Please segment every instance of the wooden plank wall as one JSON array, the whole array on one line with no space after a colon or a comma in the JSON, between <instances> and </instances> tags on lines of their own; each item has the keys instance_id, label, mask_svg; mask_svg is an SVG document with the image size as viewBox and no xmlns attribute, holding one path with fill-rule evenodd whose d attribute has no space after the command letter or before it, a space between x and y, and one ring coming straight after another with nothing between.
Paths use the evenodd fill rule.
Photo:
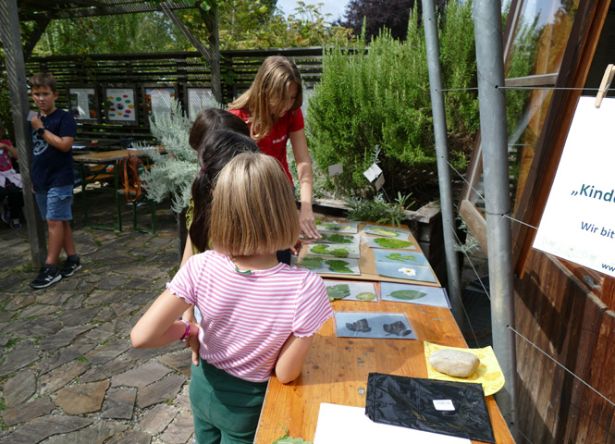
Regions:
<instances>
[{"instance_id":1,"label":"wooden plank wall","mask_svg":"<svg viewBox=\"0 0 615 444\"><path fill-rule=\"evenodd\" d=\"M615 401L615 385L613 381L615 358L610 348L615 339L615 313L611 311L595 296L586 292L574 276L554 259L536 250L531 250L523 277L515 282L515 303L516 329L523 335L574 373L611 399ZM517 404L520 431L526 436L519 442L548 443L598 443L615 442L615 408L523 339L517 336L518 397Z\"/></svg>"},{"instance_id":2,"label":"wooden plank wall","mask_svg":"<svg viewBox=\"0 0 615 444\"><path fill-rule=\"evenodd\" d=\"M100 103L105 86L133 86L136 90L135 102L139 105L138 114L138 125L125 125L109 124L102 121L95 123L80 123L79 132L85 136L94 136L118 138L142 138L149 137L149 122L143 108L143 86L175 86L179 100L185 104L186 87L210 87L210 71L198 51L145 54L121 54L74 56L31 57L26 66L28 76L34 73L44 71L53 73L57 80L60 97L57 104L64 109L69 106L68 88L89 85L96 85ZM224 102L228 103L239 93L248 88L263 60L270 55L279 54L289 57L296 63L302 75L305 88L312 88L320 79L322 71L322 47L309 48L279 49L252 51L221 51L221 71Z\"/></svg>"}]
</instances>

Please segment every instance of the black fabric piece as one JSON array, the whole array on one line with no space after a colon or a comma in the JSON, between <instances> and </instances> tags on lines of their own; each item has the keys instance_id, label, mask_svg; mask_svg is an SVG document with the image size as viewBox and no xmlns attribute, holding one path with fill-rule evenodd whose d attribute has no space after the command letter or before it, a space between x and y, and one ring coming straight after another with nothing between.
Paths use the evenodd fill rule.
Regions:
<instances>
[{"instance_id":1,"label":"black fabric piece","mask_svg":"<svg viewBox=\"0 0 615 444\"><path fill-rule=\"evenodd\" d=\"M377 373L370 373L368 377L366 405L366 415L374 422L406 427L419 430L493 443L495 442L488 412L486 408L482 384L454 382L397 376ZM452 400L455 411L436 410L433 400Z\"/></svg>"}]
</instances>

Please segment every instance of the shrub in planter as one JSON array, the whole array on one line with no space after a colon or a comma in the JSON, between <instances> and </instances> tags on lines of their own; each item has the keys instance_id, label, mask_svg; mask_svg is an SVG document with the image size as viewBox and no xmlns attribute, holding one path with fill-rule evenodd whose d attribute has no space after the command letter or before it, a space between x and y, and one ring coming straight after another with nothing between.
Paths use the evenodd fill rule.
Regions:
<instances>
[{"instance_id":1,"label":"shrub in planter","mask_svg":"<svg viewBox=\"0 0 615 444\"><path fill-rule=\"evenodd\" d=\"M190 129L192 124L183 112L180 103L174 99L172 104L170 113L154 113L150 120L150 130L152 134L165 148L166 154L162 155L155 151L150 154L154 161L152 167L144 173L142 178L149 197L157 203L170 196L172 200L171 208L176 213L181 213L188 205L191 195L191 186L198 172L197 152L191 148L188 141Z\"/></svg>"},{"instance_id":2,"label":"shrub in planter","mask_svg":"<svg viewBox=\"0 0 615 444\"><path fill-rule=\"evenodd\" d=\"M351 48L334 47L324 51L322 78L309 102L308 123L308 135L315 160L319 168L325 171L329 165L341 162L345 168L340 181L350 194L361 194L368 184L362 173L373 161L378 160L386 178L385 187L389 195L412 193L417 198L416 188L427 183L437 184L436 165L425 43L423 29L418 26L415 16L410 14L407 41L394 40L387 31L382 32L368 47L360 41ZM440 19L443 75L443 84L447 88L467 87L475 84L474 42L472 30L471 3L458 4L451 1ZM473 138L478 126L478 107L476 94L467 92L447 97L449 138L465 142L453 144L450 158L457 168L465 168L466 143ZM378 159L373 155L375 145L381 146Z\"/></svg>"}]
</instances>

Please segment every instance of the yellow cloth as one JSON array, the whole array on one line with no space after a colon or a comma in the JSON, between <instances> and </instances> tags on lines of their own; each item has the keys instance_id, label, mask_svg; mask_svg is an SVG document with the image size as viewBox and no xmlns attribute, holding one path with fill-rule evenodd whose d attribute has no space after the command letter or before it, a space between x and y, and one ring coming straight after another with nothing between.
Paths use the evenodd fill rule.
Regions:
<instances>
[{"instance_id":1,"label":"yellow cloth","mask_svg":"<svg viewBox=\"0 0 615 444\"><path fill-rule=\"evenodd\" d=\"M451 347L439 345L424 341L424 352L428 374L428 378L440 380L482 384L486 396L492 395L500 390L505 385L505 379L493 350L491 346L476 349ZM453 377L439 372L432 367L429 362L429 358L431 354L444 349L456 350L471 353L478 357L480 361L479 367L470 377L466 378Z\"/></svg>"}]
</instances>

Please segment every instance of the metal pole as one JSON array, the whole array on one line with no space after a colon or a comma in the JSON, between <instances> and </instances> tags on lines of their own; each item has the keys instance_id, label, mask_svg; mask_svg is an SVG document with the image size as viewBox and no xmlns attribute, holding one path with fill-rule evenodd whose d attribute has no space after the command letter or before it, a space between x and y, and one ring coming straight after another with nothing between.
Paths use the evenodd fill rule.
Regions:
<instances>
[{"instance_id":1,"label":"metal pole","mask_svg":"<svg viewBox=\"0 0 615 444\"><path fill-rule=\"evenodd\" d=\"M20 172L22 179L24 202L24 213L26 221L32 261L35 267L43 265L46 254L46 247L45 228L35 208L30 174L31 156L31 137L26 120L28 108L24 59L21 45L20 32L20 25L16 0L2 0L0 4L0 39L3 43L9 90L11 101L11 110L13 118L16 146L19 158Z\"/></svg>"},{"instance_id":2,"label":"metal pole","mask_svg":"<svg viewBox=\"0 0 615 444\"><path fill-rule=\"evenodd\" d=\"M514 312L511 235L510 215L511 207L509 192L507 138L504 90L497 87L504 84L504 75L501 26L501 0L474 0L474 24L479 94L479 102L486 212L492 329L494 349L506 380L504 390L497 395L497 401L513 433L516 431L516 358L514 333L507 327L514 326Z\"/></svg>"},{"instance_id":3,"label":"metal pole","mask_svg":"<svg viewBox=\"0 0 615 444\"><path fill-rule=\"evenodd\" d=\"M440 198L440 202L443 224L443 232L447 272L448 290L451 300L453 313L459 325L463 326L464 322L459 273L459 268L455 246L454 229L455 231L452 201L451 183L448 162L448 155L446 125L446 118L442 91L439 55L439 45L437 31L437 24L433 0L422 0L423 12L423 19L426 41L427 57L435 141Z\"/></svg>"}]
</instances>

